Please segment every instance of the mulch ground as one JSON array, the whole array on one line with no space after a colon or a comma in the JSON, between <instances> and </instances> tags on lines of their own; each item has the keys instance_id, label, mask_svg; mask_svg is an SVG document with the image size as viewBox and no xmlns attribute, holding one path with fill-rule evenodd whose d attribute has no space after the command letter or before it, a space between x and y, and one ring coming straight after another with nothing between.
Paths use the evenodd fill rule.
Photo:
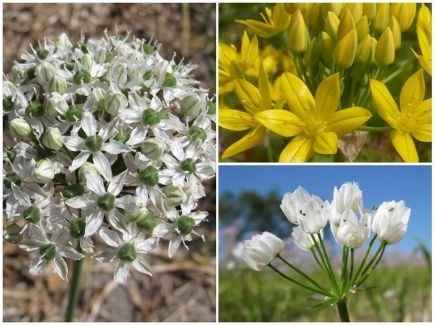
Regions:
<instances>
[{"instance_id":1,"label":"mulch ground","mask_svg":"<svg viewBox=\"0 0 435 326\"><path fill-rule=\"evenodd\" d=\"M8 74L13 63L31 44L40 40L53 38L65 31L71 39L79 39L82 32L89 37L102 37L105 29L112 33L130 31L137 37L158 40L162 45L160 54L169 60L175 52L177 62L183 58L185 62L196 63L198 67L193 73L203 88L209 89L211 94L215 94L215 4L130 4L3 4L4 26L3 63L4 73ZM149 256L149 262L153 266L154 276L150 277L134 272L126 285L119 285L113 282L113 266L86 261L81 285L80 298L75 320L88 322L99 321L125 322L142 321L190 322L194 321L211 322L216 320L215 229L215 181L207 183L207 197L200 204L200 209L210 211L208 222L198 230L206 235L206 243L196 237L190 246L191 250L179 249L174 259L167 259L167 247L163 246ZM28 273L28 254L15 246L3 243L3 322L50 321L63 321L68 295L68 286L55 275L49 273L35 278Z\"/></svg>"}]
</instances>

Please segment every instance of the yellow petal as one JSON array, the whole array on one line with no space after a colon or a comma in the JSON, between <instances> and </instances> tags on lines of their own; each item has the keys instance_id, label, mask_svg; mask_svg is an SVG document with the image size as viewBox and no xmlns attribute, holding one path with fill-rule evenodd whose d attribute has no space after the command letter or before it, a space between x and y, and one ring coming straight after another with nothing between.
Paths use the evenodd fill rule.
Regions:
<instances>
[{"instance_id":1,"label":"yellow petal","mask_svg":"<svg viewBox=\"0 0 435 326\"><path fill-rule=\"evenodd\" d=\"M250 41L249 38L245 30L242 38L241 57L242 65L243 65L245 70L246 70L253 66L258 56L258 40L255 34Z\"/></svg>"},{"instance_id":2,"label":"yellow petal","mask_svg":"<svg viewBox=\"0 0 435 326\"><path fill-rule=\"evenodd\" d=\"M402 159L406 162L418 162L419 160L418 156L413 139L408 133L403 133L397 130L391 131L391 138L393 145Z\"/></svg>"},{"instance_id":3,"label":"yellow petal","mask_svg":"<svg viewBox=\"0 0 435 326\"><path fill-rule=\"evenodd\" d=\"M258 123L251 114L239 110L229 109L220 109L218 115L219 113L219 118L218 122L219 126L226 129L235 131L239 131L246 130L252 128L258 124Z\"/></svg>"},{"instance_id":4,"label":"yellow petal","mask_svg":"<svg viewBox=\"0 0 435 326\"><path fill-rule=\"evenodd\" d=\"M416 129L411 132L412 136L418 140L424 142L432 142L432 124L420 124Z\"/></svg>"},{"instance_id":5,"label":"yellow petal","mask_svg":"<svg viewBox=\"0 0 435 326\"><path fill-rule=\"evenodd\" d=\"M335 112L326 122L327 126L325 130L335 132L339 137L358 128L370 119L371 115L370 111L360 107L353 107Z\"/></svg>"},{"instance_id":6,"label":"yellow petal","mask_svg":"<svg viewBox=\"0 0 435 326\"><path fill-rule=\"evenodd\" d=\"M315 98L316 116L319 120L324 120L336 111L340 101L340 91L339 74L337 73L330 76L324 80L320 83L317 89Z\"/></svg>"},{"instance_id":7,"label":"yellow petal","mask_svg":"<svg viewBox=\"0 0 435 326\"><path fill-rule=\"evenodd\" d=\"M263 126L259 125L247 134L243 137L228 147L222 154L222 158L227 158L257 146L262 143L266 135L266 130Z\"/></svg>"},{"instance_id":8,"label":"yellow petal","mask_svg":"<svg viewBox=\"0 0 435 326\"><path fill-rule=\"evenodd\" d=\"M281 76L281 90L291 111L295 113L298 116L302 118L305 116L305 111L313 111L315 107L315 102L313 97L308 88L303 81L296 76L292 74L287 72Z\"/></svg>"},{"instance_id":9,"label":"yellow petal","mask_svg":"<svg viewBox=\"0 0 435 326\"><path fill-rule=\"evenodd\" d=\"M424 5L422 5L419 11L417 23L417 34L418 42L420 46L423 56L425 60L431 62L432 54L432 48L431 44L432 38L432 22L431 13L429 9Z\"/></svg>"},{"instance_id":10,"label":"yellow petal","mask_svg":"<svg viewBox=\"0 0 435 326\"><path fill-rule=\"evenodd\" d=\"M399 117L399 110L394 100L385 85L377 80L371 79L370 84L371 91L374 101L376 108L381 118L387 122L387 123L395 128L397 127L397 120Z\"/></svg>"},{"instance_id":11,"label":"yellow petal","mask_svg":"<svg viewBox=\"0 0 435 326\"><path fill-rule=\"evenodd\" d=\"M312 139L306 137L301 135L294 138L289 143L280 154L279 161L280 163L291 162L304 162L308 160L314 153L313 148L313 143Z\"/></svg>"},{"instance_id":12,"label":"yellow petal","mask_svg":"<svg viewBox=\"0 0 435 326\"><path fill-rule=\"evenodd\" d=\"M268 129L280 135L285 137L289 137L294 136L301 133L304 125L302 121L294 114L288 111L282 110L268 110L257 113L254 117L259 121Z\"/></svg>"},{"instance_id":13,"label":"yellow petal","mask_svg":"<svg viewBox=\"0 0 435 326\"><path fill-rule=\"evenodd\" d=\"M402 113L412 110L416 107L423 101L425 93L425 83L424 79L423 70L421 69L409 77L402 88L400 95L400 108Z\"/></svg>"},{"instance_id":14,"label":"yellow petal","mask_svg":"<svg viewBox=\"0 0 435 326\"><path fill-rule=\"evenodd\" d=\"M259 90L253 85L246 80L238 79L235 86L235 91L238 98L246 110L253 115L257 112L262 111L261 104L261 96Z\"/></svg>"},{"instance_id":15,"label":"yellow petal","mask_svg":"<svg viewBox=\"0 0 435 326\"><path fill-rule=\"evenodd\" d=\"M313 147L314 151L320 154L334 154L337 152L338 144L338 138L336 133L332 132L320 132L322 133L318 133L314 141Z\"/></svg>"},{"instance_id":16,"label":"yellow petal","mask_svg":"<svg viewBox=\"0 0 435 326\"><path fill-rule=\"evenodd\" d=\"M236 20L236 22L244 25L250 28L254 33L260 37L264 38L268 38L273 36L280 32L276 27L267 23L262 22L255 20L247 19L249 20Z\"/></svg>"},{"instance_id":17,"label":"yellow petal","mask_svg":"<svg viewBox=\"0 0 435 326\"><path fill-rule=\"evenodd\" d=\"M260 93L261 101L261 106L262 110L268 110L272 108L271 91L271 86L268 80L263 64L261 64L259 69L258 88Z\"/></svg>"},{"instance_id":18,"label":"yellow petal","mask_svg":"<svg viewBox=\"0 0 435 326\"><path fill-rule=\"evenodd\" d=\"M432 98L431 98L424 101L418 105L415 109L413 113L417 116L418 116L416 120L417 123L427 124L431 124L432 122Z\"/></svg>"}]
</instances>

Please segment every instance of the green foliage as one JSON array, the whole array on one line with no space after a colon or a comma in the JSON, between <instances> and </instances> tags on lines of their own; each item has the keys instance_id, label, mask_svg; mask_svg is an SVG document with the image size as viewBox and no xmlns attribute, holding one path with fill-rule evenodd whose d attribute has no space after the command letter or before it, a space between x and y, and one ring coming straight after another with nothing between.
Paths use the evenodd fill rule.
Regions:
<instances>
[{"instance_id":1,"label":"green foliage","mask_svg":"<svg viewBox=\"0 0 435 326\"><path fill-rule=\"evenodd\" d=\"M320 297L306 299L311 294L306 290L291 284L271 271L258 272L243 269L219 270L219 318L221 322L243 322L247 321L256 322L281 322L290 321L303 322L312 321L335 322L340 321L334 306L322 305L315 307L319 302ZM351 295L348 306L351 320L356 321L428 321L431 317L431 275L428 268L415 266L397 266L393 268L381 268L368 279L366 290Z\"/></svg>"}]
</instances>

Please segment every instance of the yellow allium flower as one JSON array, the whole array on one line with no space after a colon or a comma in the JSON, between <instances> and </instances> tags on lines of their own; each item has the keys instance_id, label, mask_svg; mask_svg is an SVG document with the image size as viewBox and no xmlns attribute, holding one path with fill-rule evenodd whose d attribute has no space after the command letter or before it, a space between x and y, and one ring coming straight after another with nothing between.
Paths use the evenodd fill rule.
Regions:
<instances>
[{"instance_id":1,"label":"yellow allium flower","mask_svg":"<svg viewBox=\"0 0 435 326\"><path fill-rule=\"evenodd\" d=\"M284 73L281 77L281 90L291 111L274 109L259 112L255 114L255 118L267 128L276 133L285 137L294 137L280 154L279 162L300 162L307 161L314 153L327 154L334 154L338 151L338 138L363 125L372 116L369 111L360 107L353 107L337 111L340 101L340 85L338 73L330 76L320 83L314 98L303 81L291 73Z\"/></svg>"},{"instance_id":2,"label":"yellow allium flower","mask_svg":"<svg viewBox=\"0 0 435 326\"><path fill-rule=\"evenodd\" d=\"M272 10L269 8L265 8L266 16L262 15L264 22L249 19L247 20L237 20L235 21L246 26L250 28L254 33L260 37L264 38L268 38L286 30L289 24L291 15L286 11L283 3L277 3Z\"/></svg>"},{"instance_id":3,"label":"yellow allium flower","mask_svg":"<svg viewBox=\"0 0 435 326\"><path fill-rule=\"evenodd\" d=\"M239 131L250 130L247 134L227 148L222 155L222 158L227 158L257 146L261 144L266 136L266 129L254 116L259 112L278 107L283 103L273 106L272 95L272 90L263 67L261 65L258 82L258 88L246 80L240 79L236 80L235 85L235 91L236 95L247 112L229 108L224 105L220 107L218 125L223 128L234 131Z\"/></svg>"},{"instance_id":4,"label":"yellow allium flower","mask_svg":"<svg viewBox=\"0 0 435 326\"><path fill-rule=\"evenodd\" d=\"M421 68L407 80L402 88L400 95L400 110L387 88L382 82L375 80L370 80L371 91L376 108L381 118L387 122L394 129L390 135L393 145L404 161L409 162L418 162L419 158L416 149L413 138L423 142L432 142L432 108L431 110L432 98L424 100L425 86L423 71Z\"/></svg>"}]
</instances>

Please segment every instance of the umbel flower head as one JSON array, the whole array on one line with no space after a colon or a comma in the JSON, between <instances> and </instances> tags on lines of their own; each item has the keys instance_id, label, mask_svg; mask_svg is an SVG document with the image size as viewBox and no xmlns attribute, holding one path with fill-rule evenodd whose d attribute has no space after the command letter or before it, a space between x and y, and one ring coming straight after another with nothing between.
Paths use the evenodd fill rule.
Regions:
<instances>
[{"instance_id":1,"label":"umbel flower head","mask_svg":"<svg viewBox=\"0 0 435 326\"><path fill-rule=\"evenodd\" d=\"M195 235L204 238L196 229L208 214L197 210L198 199L205 196L203 182L215 175L215 157L214 104L207 94L190 75L195 65L186 65L162 58L159 52L159 45L125 35L106 35L100 39L81 39L74 43L64 33L53 41L46 41L23 55L14 65L11 73L3 83L4 124L8 127L4 134L4 194L6 218L5 239L29 251L39 253L31 265L31 274L40 274L49 261L61 279L67 280L67 266L65 259L81 259L85 253L98 261L118 263L113 277L119 282L126 282L130 266L142 273L151 275L152 269L144 256L165 240L171 242L169 255L173 256L182 242L186 248ZM98 237L108 246L95 249L94 244Z\"/></svg>"}]
</instances>

